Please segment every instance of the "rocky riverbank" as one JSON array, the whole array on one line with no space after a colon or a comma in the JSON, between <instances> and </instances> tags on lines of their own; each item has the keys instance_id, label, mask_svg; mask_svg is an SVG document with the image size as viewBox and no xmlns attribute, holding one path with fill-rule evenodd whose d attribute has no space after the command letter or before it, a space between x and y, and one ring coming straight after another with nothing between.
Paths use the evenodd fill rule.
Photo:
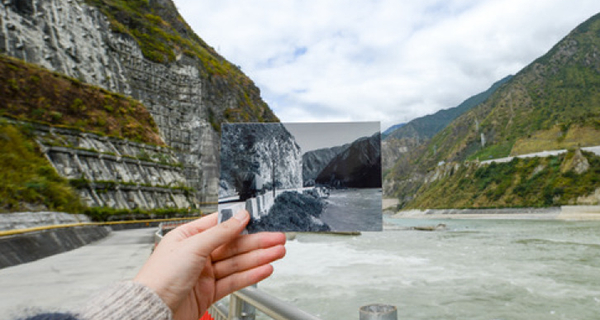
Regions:
<instances>
[{"instance_id":1,"label":"rocky riverbank","mask_svg":"<svg viewBox=\"0 0 600 320\"><path fill-rule=\"evenodd\" d=\"M248 224L247 229L250 233L265 231L291 231L320 232L329 231L332 229L320 219L321 214L325 204L319 197L310 195L293 192L284 192L275 199L275 202L268 215L252 221Z\"/></svg>"},{"instance_id":2,"label":"rocky riverbank","mask_svg":"<svg viewBox=\"0 0 600 320\"><path fill-rule=\"evenodd\" d=\"M402 218L425 219L525 219L562 220L600 220L600 206L562 206L560 207L536 208L503 208L481 209L441 209L411 210L401 211L389 216L396 219Z\"/></svg>"}]
</instances>

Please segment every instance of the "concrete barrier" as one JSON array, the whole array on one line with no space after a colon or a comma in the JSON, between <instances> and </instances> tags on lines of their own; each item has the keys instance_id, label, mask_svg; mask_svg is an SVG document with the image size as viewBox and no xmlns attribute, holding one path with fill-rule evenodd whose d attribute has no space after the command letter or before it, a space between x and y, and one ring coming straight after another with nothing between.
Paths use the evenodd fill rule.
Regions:
<instances>
[{"instance_id":1,"label":"concrete barrier","mask_svg":"<svg viewBox=\"0 0 600 320\"><path fill-rule=\"evenodd\" d=\"M291 191L301 193L308 190L315 191L319 196L324 198L329 196L328 191L322 188L309 187L307 188L302 188L282 189L276 190L276 196L270 191L252 198L248 199L244 202L230 202L219 207L220 214L219 223L228 219L240 210L244 209L247 210L253 219L259 219L267 215L270 209L273 207L276 197L285 192Z\"/></svg>"},{"instance_id":2,"label":"concrete barrier","mask_svg":"<svg viewBox=\"0 0 600 320\"><path fill-rule=\"evenodd\" d=\"M0 216L0 231L31 228L36 227L41 227L55 225L73 224L82 223L88 223L92 221L86 216L82 214L72 214L60 212L18 212L14 213L2 213Z\"/></svg>"},{"instance_id":3,"label":"concrete barrier","mask_svg":"<svg viewBox=\"0 0 600 320\"><path fill-rule=\"evenodd\" d=\"M37 260L45 257L75 249L82 246L101 239L107 236L111 231L110 227L102 226L82 226L78 227L52 229L8 236L0 237L0 247L2 252L0 255L0 268L3 268Z\"/></svg>"}]
</instances>

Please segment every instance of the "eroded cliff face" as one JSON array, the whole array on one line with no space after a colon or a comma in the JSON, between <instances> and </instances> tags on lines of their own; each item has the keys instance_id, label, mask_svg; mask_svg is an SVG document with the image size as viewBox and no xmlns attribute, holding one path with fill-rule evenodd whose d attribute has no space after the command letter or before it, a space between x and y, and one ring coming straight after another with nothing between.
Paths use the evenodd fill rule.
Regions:
<instances>
[{"instance_id":1,"label":"eroded cliff face","mask_svg":"<svg viewBox=\"0 0 600 320\"><path fill-rule=\"evenodd\" d=\"M294 189L302 187L302 155L301 150L294 138L283 125L278 124L229 124L223 127L223 142L221 151L222 167L219 194L220 198L239 195L243 199L251 197L258 193L273 189L273 183L277 189Z\"/></svg>"},{"instance_id":2,"label":"eroded cliff face","mask_svg":"<svg viewBox=\"0 0 600 320\"><path fill-rule=\"evenodd\" d=\"M303 182L304 186L315 186L315 180L323 169L338 155L347 149L351 144L345 144L347 145L330 148L326 148L307 152L302 156L303 174Z\"/></svg>"},{"instance_id":3,"label":"eroded cliff face","mask_svg":"<svg viewBox=\"0 0 600 320\"><path fill-rule=\"evenodd\" d=\"M113 32L108 18L97 9L81 1L69 0L5 0L0 3L0 52L50 69L91 84L132 97L140 101L148 108L159 128L161 136L184 166L183 173L187 186L197 190L195 203L216 203L219 168L219 135L217 130L227 110L236 110L242 102L239 93L229 88L227 81L220 81L203 70L197 57L191 57L179 51L175 61L167 63L155 63L145 58L136 40L126 34ZM266 109L261 112L261 119L256 119L251 115L244 120L276 121L277 119L261 100ZM256 98L258 89L251 87L251 96Z\"/></svg>"},{"instance_id":4,"label":"eroded cliff face","mask_svg":"<svg viewBox=\"0 0 600 320\"><path fill-rule=\"evenodd\" d=\"M316 179L316 183L333 187L368 188L382 188L381 167L381 135L378 133L370 137L361 138L355 141L345 150L333 158L330 162L319 174Z\"/></svg>"}]
</instances>

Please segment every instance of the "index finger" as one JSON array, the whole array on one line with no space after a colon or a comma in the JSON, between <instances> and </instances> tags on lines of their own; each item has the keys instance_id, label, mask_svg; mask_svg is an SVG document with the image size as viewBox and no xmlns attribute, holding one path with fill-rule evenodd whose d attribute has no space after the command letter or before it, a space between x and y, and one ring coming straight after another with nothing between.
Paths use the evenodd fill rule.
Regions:
<instances>
[{"instance_id":1,"label":"index finger","mask_svg":"<svg viewBox=\"0 0 600 320\"><path fill-rule=\"evenodd\" d=\"M218 212L216 212L211 214L195 220L180 226L175 229L170 233L180 234L183 239L191 237L208 229L216 225L218 221Z\"/></svg>"},{"instance_id":2,"label":"index finger","mask_svg":"<svg viewBox=\"0 0 600 320\"><path fill-rule=\"evenodd\" d=\"M229 258L233 256L251 251L257 249L264 249L279 245L284 245L286 241L286 237L285 234L281 233L259 232L261 233L243 235L238 237L226 245L218 248L211 254L212 261L218 261Z\"/></svg>"},{"instance_id":3,"label":"index finger","mask_svg":"<svg viewBox=\"0 0 600 320\"><path fill-rule=\"evenodd\" d=\"M204 231L193 236L188 239L188 243L192 246L193 251L207 257L217 248L224 244L228 243L238 237L250 220L250 216L246 210L241 210L234 215L233 218L209 228Z\"/></svg>"}]
</instances>

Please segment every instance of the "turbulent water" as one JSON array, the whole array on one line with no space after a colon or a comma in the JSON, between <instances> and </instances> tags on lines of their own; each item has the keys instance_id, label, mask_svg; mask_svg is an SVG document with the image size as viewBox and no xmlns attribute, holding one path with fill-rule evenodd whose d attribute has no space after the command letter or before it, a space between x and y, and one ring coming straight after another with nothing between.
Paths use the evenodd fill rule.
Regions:
<instances>
[{"instance_id":1,"label":"turbulent water","mask_svg":"<svg viewBox=\"0 0 600 320\"><path fill-rule=\"evenodd\" d=\"M300 234L296 240L287 243L287 258L275 263L275 275L258 285L263 290L326 320L357 319L359 306L375 303L391 304L397 306L400 319L600 319L600 222L578 222L525 220L400 220L386 219L386 223L407 226L434 225L443 221L447 226L447 230L431 232L411 230L364 233L360 236L341 236L310 234Z\"/></svg>"}]
</instances>

